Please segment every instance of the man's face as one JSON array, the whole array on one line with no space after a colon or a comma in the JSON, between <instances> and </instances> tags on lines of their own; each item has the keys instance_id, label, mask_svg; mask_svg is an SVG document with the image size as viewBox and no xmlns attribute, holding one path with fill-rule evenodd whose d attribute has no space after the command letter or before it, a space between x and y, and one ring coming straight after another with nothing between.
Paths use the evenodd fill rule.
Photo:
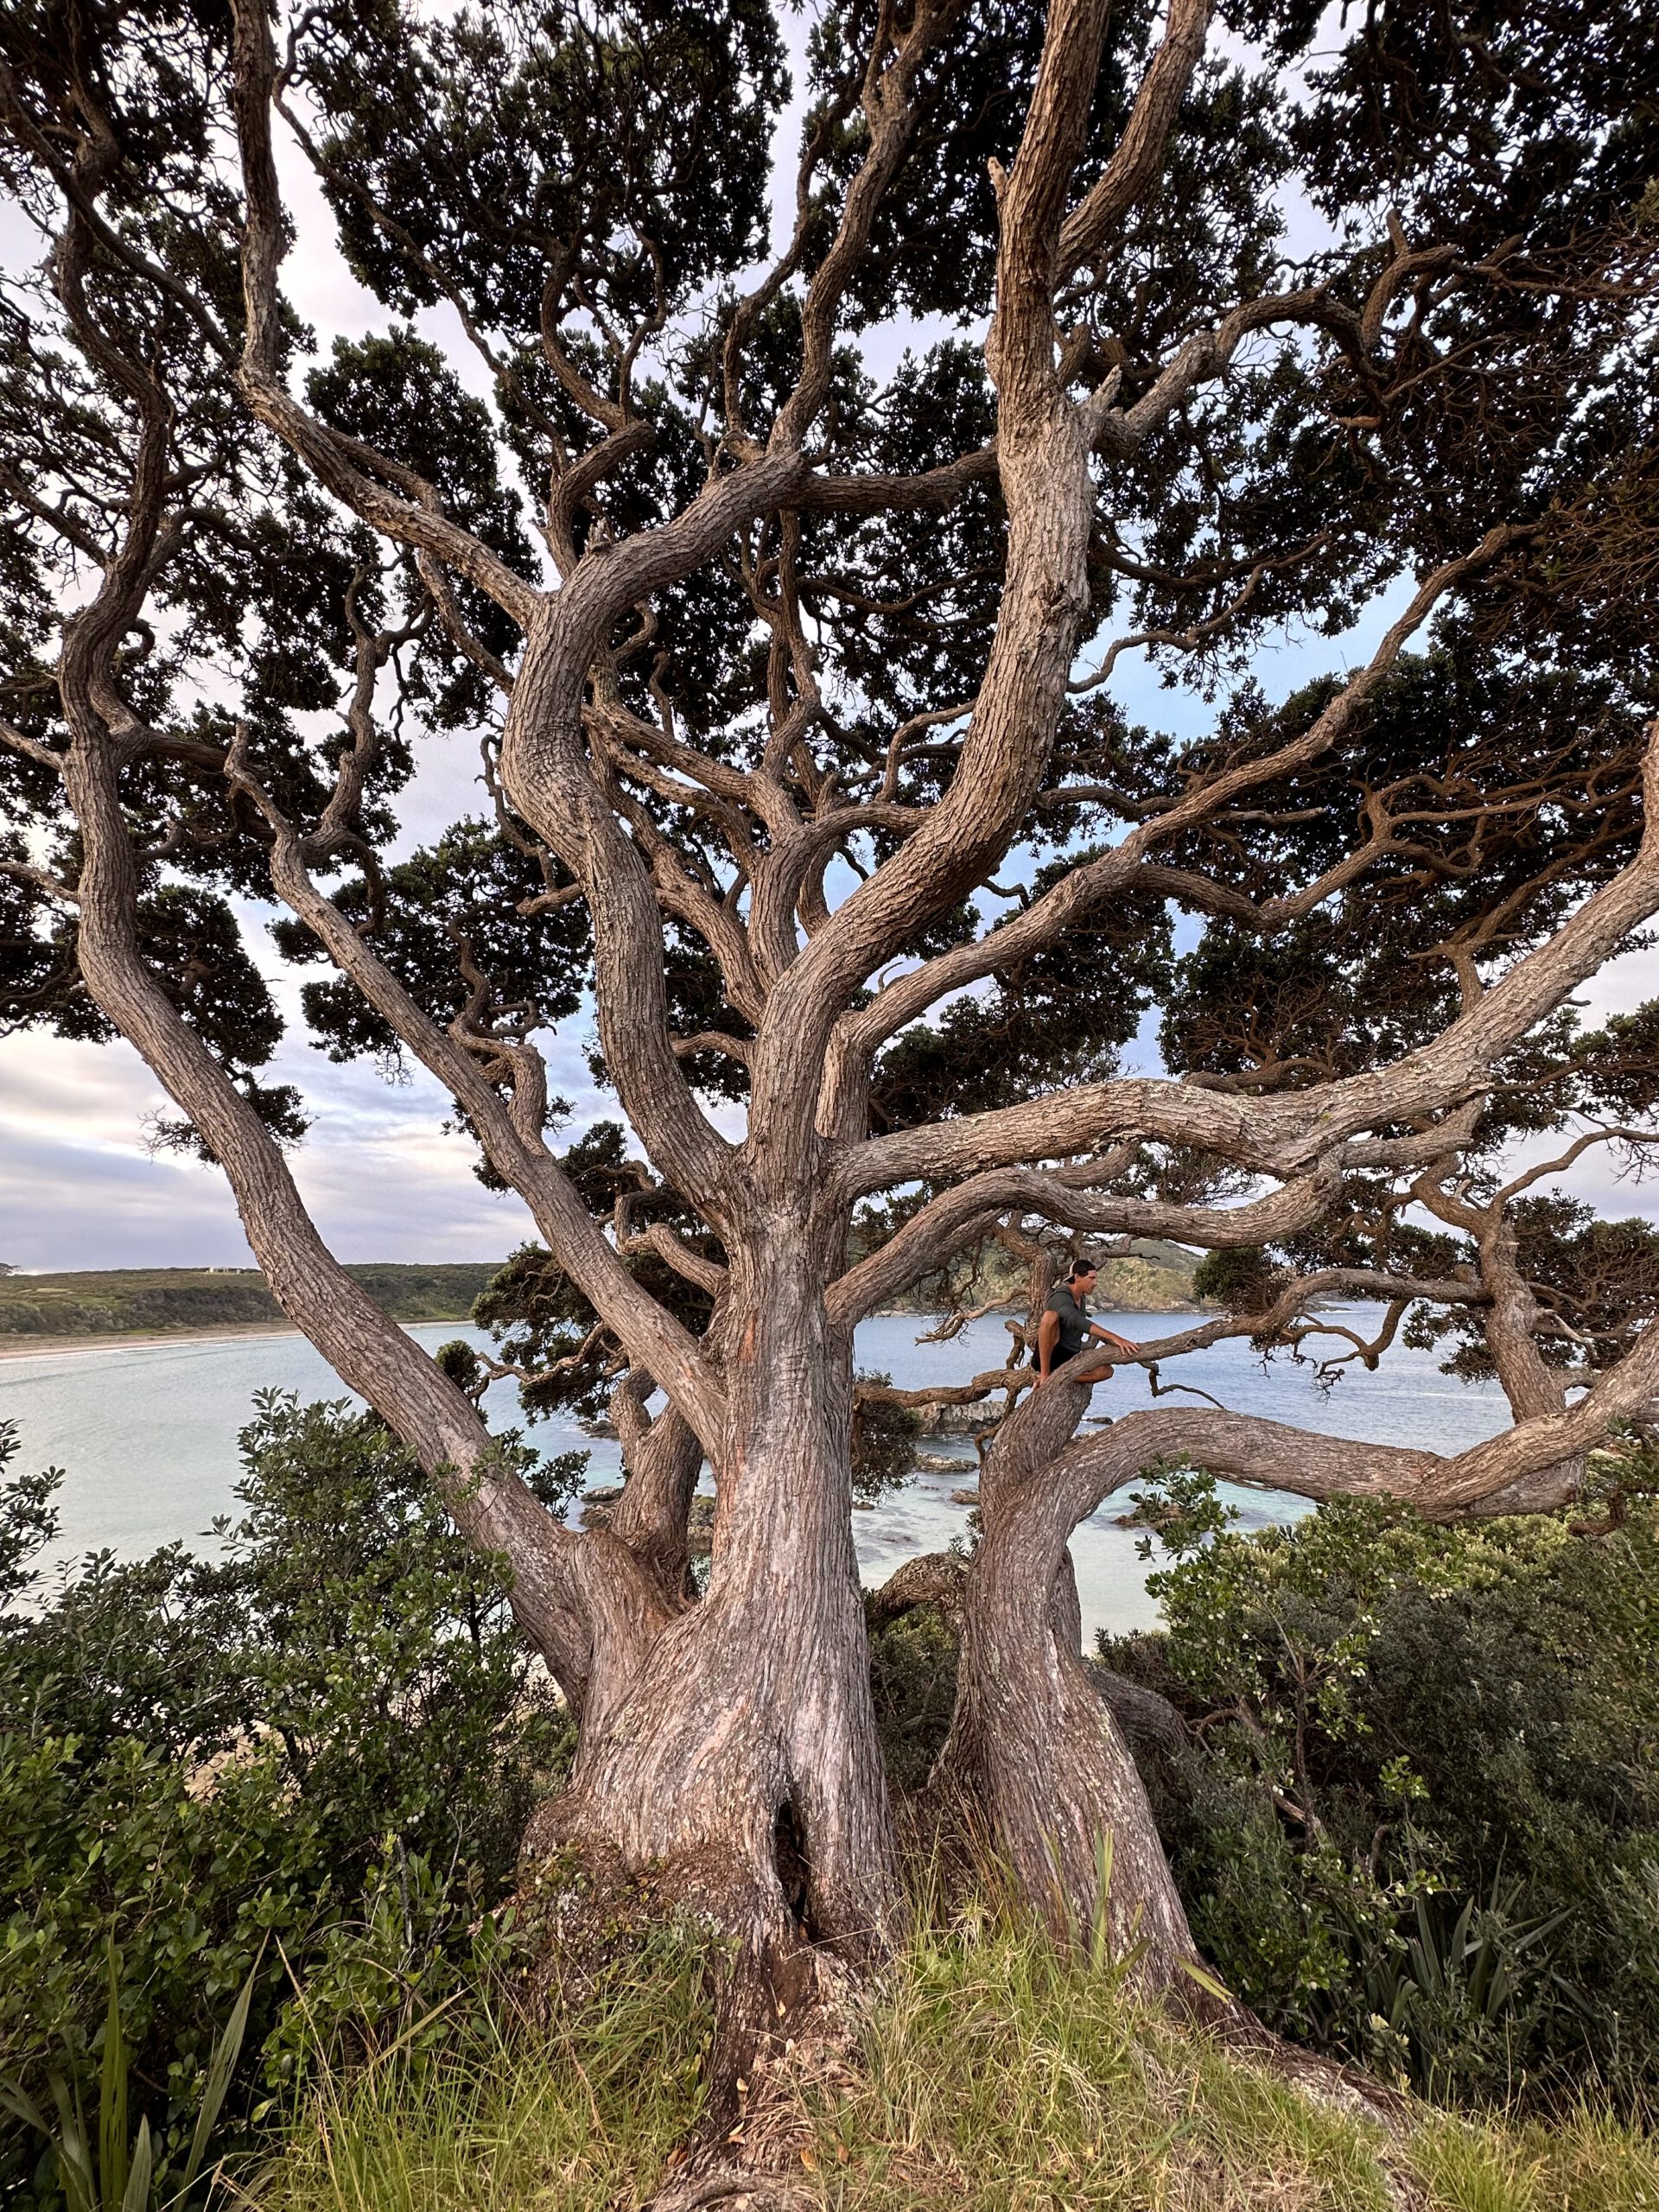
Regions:
<instances>
[{"instance_id":1,"label":"man's face","mask_svg":"<svg viewBox=\"0 0 1659 2212\"><path fill-rule=\"evenodd\" d=\"M1097 1280L1097 1269L1090 1269L1074 1277L1072 1282L1073 1292L1079 1296L1085 1296L1092 1293Z\"/></svg>"}]
</instances>

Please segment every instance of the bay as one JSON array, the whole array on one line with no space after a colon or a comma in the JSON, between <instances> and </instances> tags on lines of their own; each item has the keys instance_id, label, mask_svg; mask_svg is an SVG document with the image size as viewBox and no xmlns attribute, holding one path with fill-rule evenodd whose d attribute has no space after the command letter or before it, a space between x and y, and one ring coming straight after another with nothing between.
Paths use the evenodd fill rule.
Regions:
<instances>
[{"instance_id":1,"label":"bay","mask_svg":"<svg viewBox=\"0 0 1659 2212\"><path fill-rule=\"evenodd\" d=\"M133 1558L176 1539L210 1551L212 1519L235 1510L236 1440L262 1387L296 1391L304 1400L350 1396L303 1337L276 1332L219 1339L158 1339L25 1355L0 1362L0 1416L20 1425L22 1468L62 1467L60 1560L100 1548ZM1319 1390L1311 1367L1281 1357L1265 1364L1246 1343L1229 1342L1166 1366L1162 1378L1194 1385L1229 1407L1339 1436L1458 1451L1508 1426L1508 1406L1495 1388L1464 1388L1440 1373L1436 1355L1396 1348L1374 1375L1351 1369L1331 1391ZM966 1530L969 1510L950 1494L976 1482L971 1444L924 1446L956 1464L920 1471L901 1490L854 1518L861 1573L878 1583L907 1556L941 1548ZM1009 1342L1001 1320L986 1316L943 1344L918 1344L925 1318L889 1315L871 1318L857 1332L857 1365L911 1388L943 1387L1002 1364ZM1154 1626L1158 1617L1134 1533L1116 1524L1127 1504L1121 1494L1077 1530L1073 1546L1086 1633ZM546 1455L578 1448L590 1452L589 1484L616 1478L618 1447L554 1420L528 1427L528 1438ZM1308 1509L1294 1497L1223 1485L1244 1528L1290 1521ZM1096 1391L1093 1412L1116 1414L1151 1402L1145 1372L1133 1369ZM1157 1338L1182 1325L1176 1317L1123 1313L1097 1316L1133 1339ZM451 1322L416 1325L409 1333L429 1350L458 1336L483 1344L482 1332ZM515 1386L496 1384L486 1402L493 1427L520 1424ZM1345 1317L1363 1326L1375 1317L1358 1309Z\"/></svg>"}]
</instances>

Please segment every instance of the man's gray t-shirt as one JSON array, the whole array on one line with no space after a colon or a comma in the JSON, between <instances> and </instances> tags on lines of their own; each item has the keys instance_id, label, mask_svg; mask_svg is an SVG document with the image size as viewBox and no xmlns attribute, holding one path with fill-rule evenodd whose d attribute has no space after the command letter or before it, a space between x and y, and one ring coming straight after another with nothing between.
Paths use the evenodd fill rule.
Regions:
<instances>
[{"instance_id":1,"label":"man's gray t-shirt","mask_svg":"<svg viewBox=\"0 0 1659 2212\"><path fill-rule=\"evenodd\" d=\"M1049 1297L1046 1310L1055 1313L1059 1317L1060 1327L1058 1338L1051 1358L1051 1365L1057 1364L1077 1355L1087 1343L1091 1325L1086 1308L1067 1287L1057 1286Z\"/></svg>"}]
</instances>

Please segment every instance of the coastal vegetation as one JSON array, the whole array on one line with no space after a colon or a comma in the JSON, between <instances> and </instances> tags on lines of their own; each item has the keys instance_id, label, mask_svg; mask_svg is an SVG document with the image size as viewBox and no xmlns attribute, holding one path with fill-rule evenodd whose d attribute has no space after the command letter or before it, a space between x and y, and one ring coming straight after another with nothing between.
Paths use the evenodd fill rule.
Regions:
<instances>
[{"instance_id":1,"label":"coastal vegetation","mask_svg":"<svg viewBox=\"0 0 1659 2212\"><path fill-rule=\"evenodd\" d=\"M98 1562L10 1628L18 1937L54 2043L22 2058L68 2081L137 1941L133 2079L206 2076L238 1990L273 2099L322 2066L425 2065L438 2022L493 2021L501 1970L542 2013L599 2004L639 1942L675 2012L658 2088L690 2132L657 2204L786 2206L816 2169L747 2101L792 2051L842 2051L849 2150L904 2133L950 2027L1051 2053L1051 2100L1090 2112L1096 2076L1170 2142L1210 2100L1175 2197L1231 2188L1212 2049L1231 2048L1339 2101L1338 2053L1438 2094L1522 2098L1573 2052L1633 2126L1649 2077L1646 1702L1608 1713L1573 1679L1643 1664L1645 1431L1659 1397L1659 1232L1560 1185L1639 1177L1659 1147L1659 1006L1623 988L1659 917L1659 46L1627 5L1287 0L821 0L806 24L763 0L6 0L0 178L41 248L0 296L0 1026L131 1045L172 1103L151 1134L226 1176L270 1294L370 1413L262 1407L249 1440L250 1520L219 1564ZM425 1349L327 1243L291 1162L315 1107L282 1046L291 1003L335 1063L433 1079L439 1116L535 1224L473 1308L493 1345ZM859 1322L918 1294L958 1331L994 1246L1007 1357L925 1398L991 1408L969 1543L865 1599L852 1535L861 1489L902 1477L920 1393L855 1369ZM1217 1405L1177 1363L1226 1338L1339 1377L1408 1342L1503 1392L1510 1425L1467 1450L1335 1437ZM1169 1643L1134 1670L1089 1664L1069 1543L1109 1497L1153 1479L1147 1529L1201 1544L1169 1577ZM1125 1238L1196 1252L1201 1310L1140 1344L1097 1340L1039 1386L1033 1342L1067 1263ZM609 1421L626 1479L589 1523L484 1402L509 1376L530 1414ZM1211 1478L1293 1491L1322 1509L1296 1543L1245 1552L1217 1522ZM461 817L413 842L399 803L450 737L481 770ZM283 286L308 262L293 207L332 232L347 328L311 329ZM1157 1402L1087 1424L1093 1382L1136 1361ZM919 1854L888 1719L895 1697L936 1824ZM1486 1827L1421 1796L1475 1777L1497 1808ZM1133 665L1173 694L1163 728L1113 688ZM576 1064L617 1110L578 1120L554 1072ZM1630 1960L1561 1933L1597 1898ZM969 2173L995 2111L938 2122ZM706 1573L689 1541L704 1465L715 1492ZM1146 1733L1198 1746L1158 1775L1134 1751ZM51 1517L41 1485L16 1492L20 1546ZM677 1963L687 1941L716 1986L699 2014ZM1518 2150L1486 2199L1546 2186ZM884 2089L883 2018L917 2079Z\"/></svg>"},{"instance_id":2,"label":"coastal vegetation","mask_svg":"<svg viewBox=\"0 0 1659 2212\"><path fill-rule=\"evenodd\" d=\"M0 1337L65 1337L195 1332L223 1326L293 1325L257 1269L167 1268L9 1274L0 1278ZM403 1322L467 1319L474 1300L497 1271L491 1263L347 1263L346 1273L372 1295L391 1318Z\"/></svg>"},{"instance_id":3,"label":"coastal vegetation","mask_svg":"<svg viewBox=\"0 0 1659 2212\"><path fill-rule=\"evenodd\" d=\"M1215 2035L1152 2005L1102 1916L1058 1946L982 1832L943 1820L925 1782L950 1726L957 1636L948 1606L874 1616L874 1706L902 1811L912 1928L865 2005L759 2063L732 2124L766 2144L797 2208L1287 2206L1380 2212L1400 2198L1439 2212L1643 2212L1659 2191L1659 2153L1643 2126L1659 2086L1659 1958L1648 1896L1659 1875L1654 1509L1635 1460L1625 1517L1589 1534L1563 1514L1446 1530L1400 1510L1328 1505L1294 1530L1199 1538L1204 1488L1189 1489L1163 1635L1102 1646L1110 1666L1179 1716L1176 1731L1134 1738L1186 1904L1211 1960L1261 2016L1389 2087L1389 2105L1313 2101L1272 2042ZM53 1583L35 1573L53 1523L54 1478L18 1475L16 1437L0 1433L0 2193L20 2206L62 2202L57 2088L98 2139L117 2060L128 2139L146 2130L156 2210L175 2201L225 2028L240 2012L192 2204L212 2183L283 2212L613 2210L668 2189L709 2107L706 2068L729 1955L705 1918L654 1908L648 1884L611 1891L603 1936L549 1949L546 1885L521 1881L517 1836L530 1806L570 1764L575 1732L513 1629L500 1566L479 1559L410 1457L373 1416L270 1395L256 1405L222 1557L93 1558ZM564 1505L582 1477L579 1458L544 1465L505 1438L539 1496Z\"/></svg>"},{"instance_id":4,"label":"coastal vegetation","mask_svg":"<svg viewBox=\"0 0 1659 2212\"><path fill-rule=\"evenodd\" d=\"M528 1808L569 1760L569 1725L513 1630L499 1567L467 1547L406 1452L372 1419L274 1396L260 1401L245 1435L238 1508L212 1562L175 1546L134 1562L96 1554L52 1583L40 1577L37 1553L55 1535L55 1477L15 1474L16 1435L0 1426L0 2075L49 2113L54 2077L96 2112L113 1974L130 2070L132 2126L147 2115L158 2203L176 2186L215 2044L240 1989L251 1986L226 2139L245 2139L251 2114L270 2113L319 2037L337 2059L395 2018L416 2018L487 1974L493 1908L507 1891ZM12 2104L0 2133L0 2196L56 2202L64 2184ZM526 1452L519 1464L553 1506L568 1501L581 1459L543 1465Z\"/></svg>"},{"instance_id":5,"label":"coastal vegetation","mask_svg":"<svg viewBox=\"0 0 1659 2212\"><path fill-rule=\"evenodd\" d=\"M1169 1699L1189 1735L1153 1764L1159 1819L1204 1954L1257 2015L1302 2043L1450 2102L1559 2106L1591 2088L1627 2110L1650 2107L1659 2090L1659 1532L1645 1450L1609 1471L1631 1487L1614 1516L1554 1515L1444 1529L1386 1503L1334 1502L1292 1528L1241 1537L1223 1533L1153 1580L1167 1624L1160 1636L1100 1643L1104 1663Z\"/></svg>"}]
</instances>

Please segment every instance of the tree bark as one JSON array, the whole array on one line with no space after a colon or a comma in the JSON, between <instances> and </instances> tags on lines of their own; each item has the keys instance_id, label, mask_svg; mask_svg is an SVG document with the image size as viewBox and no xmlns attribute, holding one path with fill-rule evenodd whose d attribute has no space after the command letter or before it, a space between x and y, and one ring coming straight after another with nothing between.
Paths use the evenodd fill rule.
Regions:
<instances>
[{"instance_id":1,"label":"tree bark","mask_svg":"<svg viewBox=\"0 0 1659 2212\"><path fill-rule=\"evenodd\" d=\"M570 1847L649 1877L658 1897L708 1912L737 1939L742 1964L723 2071L744 2063L744 2044L815 1993L835 1958L858 1964L891 1939L899 1904L895 1840L874 1725L867 1635L851 1530L851 1334L830 1330L823 1311L826 1233L809 1219L767 1220L765 1235L733 1262L729 1430L713 1461L717 1497L709 1587L705 1600L669 1622L600 1725L589 1716L570 1789L537 1814L525 1842L528 1860Z\"/></svg>"},{"instance_id":2,"label":"tree bark","mask_svg":"<svg viewBox=\"0 0 1659 2212\"><path fill-rule=\"evenodd\" d=\"M622 1495L610 1517L609 1527L655 1576L669 1604L677 1607L695 1595L689 1580L689 1522L691 1503L704 1457L701 1440L671 1404L625 1441L626 1475Z\"/></svg>"},{"instance_id":3,"label":"tree bark","mask_svg":"<svg viewBox=\"0 0 1659 2212\"><path fill-rule=\"evenodd\" d=\"M1024 1897L1062 1939L1089 1936L1103 1917L1112 1946L1148 1991L1198 1994L1191 1970L1200 1964L1141 1778L1116 1715L1090 1675L1081 1652L1080 1615L1067 1539L1078 1517L1074 1486L1057 1478L1057 1464L1087 1403L1090 1390L1061 1370L1023 1403L999 1431L981 1475L982 1540L967 1576L956 1713L935 1781L982 1808Z\"/></svg>"}]
</instances>

